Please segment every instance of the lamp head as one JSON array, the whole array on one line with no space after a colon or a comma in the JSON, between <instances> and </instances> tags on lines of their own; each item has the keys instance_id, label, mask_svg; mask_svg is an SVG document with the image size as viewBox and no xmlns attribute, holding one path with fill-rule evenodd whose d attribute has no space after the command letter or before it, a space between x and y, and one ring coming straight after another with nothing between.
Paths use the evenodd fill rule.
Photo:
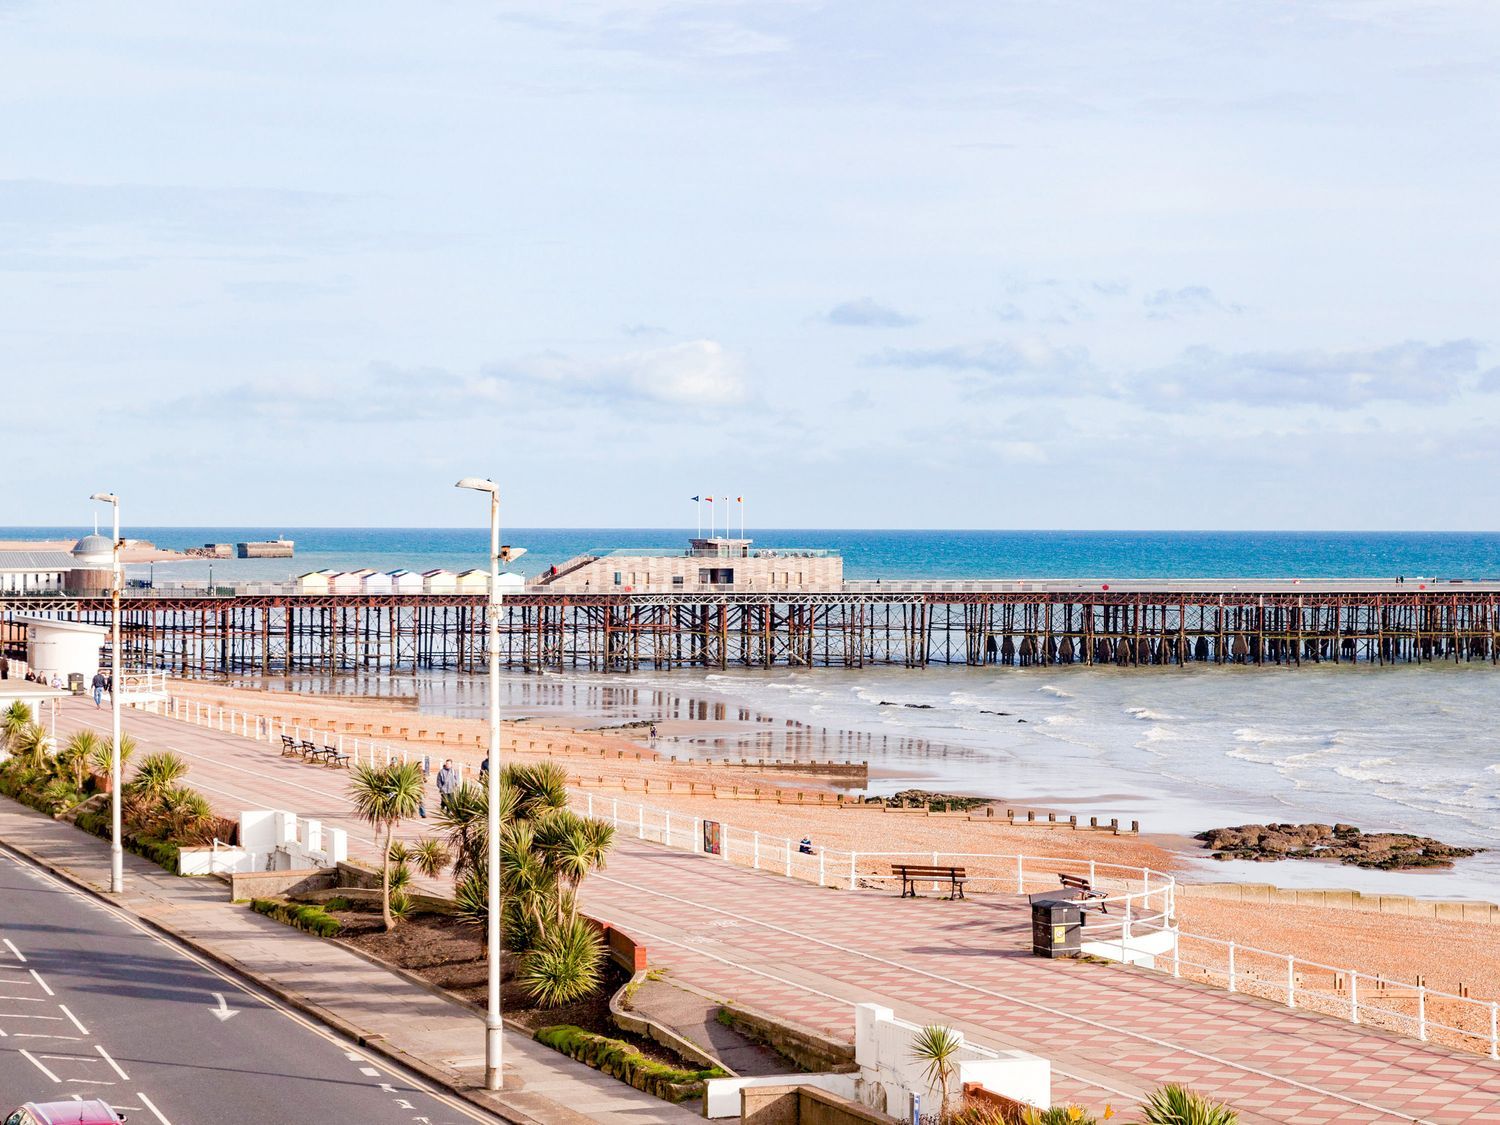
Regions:
<instances>
[{"instance_id":1,"label":"lamp head","mask_svg":"<svg viewBox=\"0 0 1500 1125\"><path fill-rule=\"evenodd\" d=\"M115 494L107 492L101 492L90 495L90 499L96 501L114 504L118 504L118 499Z\"/></svg>"},{"instance_id":2,"label":"lamp head","mask_svg":"<svg viewBox=\"0 0 1500 1125\"><path fill-rule=\"evenodd\" d=\"M493 481L486 478L467 477L457 481L455 487L480 491L494 494L498 493L498 487Z\"/></svg>"}]
</instances>

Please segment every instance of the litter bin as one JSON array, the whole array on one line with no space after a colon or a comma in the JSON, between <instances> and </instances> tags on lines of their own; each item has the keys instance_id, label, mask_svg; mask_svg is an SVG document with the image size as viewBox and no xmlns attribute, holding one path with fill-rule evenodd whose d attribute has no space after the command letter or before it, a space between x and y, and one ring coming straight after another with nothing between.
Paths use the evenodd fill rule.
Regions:
<instances>
[{"instance_id":1,"label":"litter bin","mask_svg":"<svg viewBox=\"0 0 1500 1125\"><path fill-rule=\"evenodd\" d=\"M83 695L85 692L85 682L83 673L68 673L68 689L75 695Z\"/></svg>"},{"instance_id":2,"label":"litter bin","mask_svg":"<svg viewBox=\"0 0 1500 1125\"><path fill-rule=\"evenodd\" d=\"M1032 901L1033 954L1042 957L1056 957L1079 952L1080 948L1083 913L1077 902L1054 899L1036 899Z\"/></svg>"}]
</instances>

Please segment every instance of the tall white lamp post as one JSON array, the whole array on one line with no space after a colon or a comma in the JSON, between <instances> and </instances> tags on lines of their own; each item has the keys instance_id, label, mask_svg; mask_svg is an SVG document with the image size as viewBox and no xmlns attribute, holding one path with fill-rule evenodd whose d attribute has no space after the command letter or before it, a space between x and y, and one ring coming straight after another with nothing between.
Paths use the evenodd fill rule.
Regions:
<instances>
[{"instance_id":1,"label":"tall white lamp post","mask_svg":"<svg viewBox=\"0 0 1500 1125\"><path fill-rule=\"evenodd\" d=\"M121 667L120 604L122 589L120 522L118 497L114 493L100 492L92 495L89 499L110 504L113 512L112 567L111 702L112 708L111 775L111 892L117 894L124 891L121 813L121 692L122 688Z\"/></svg>"},{"instance_id":2,"label":"tall white lamp post","mask_svg":"<svg viewBox=\"0 0 1500 1125\"><path fill-rule=\"evenodd\" d=\"M485 1022L485 1087L497 1091L502 1085L502 1052L501 985L500 798L500 698L498 641L501 598L498 581L501 558L498 487L492 480L468 477L457 482L456 487L488 493L490 500L490 579L487 615L490 737L487 782L488 806L488 851L487 932L488 1000Z\"/></svg>"}]
</instances>

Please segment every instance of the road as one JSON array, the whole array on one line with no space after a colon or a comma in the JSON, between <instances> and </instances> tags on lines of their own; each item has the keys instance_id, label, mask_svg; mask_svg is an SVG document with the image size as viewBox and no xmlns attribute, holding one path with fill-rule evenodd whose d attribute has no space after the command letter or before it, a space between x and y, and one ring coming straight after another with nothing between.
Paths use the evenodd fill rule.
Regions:
<instances>
[{"instance_id":1,"label":"road","mask_svg":"<svg viewBox=\"0 0 1500 1125\"><path fill-rule=\"evenodd\" d=\"M0 847L0 1103L0 1114L23 1102L100 1097L125 1112L133 1123L160 1125L262 1125L266 1120L289 1119L341 1123L451 1123L496 1120L430 1091L425 1085L282 1007L104 903L68 886L19 856Z\"/></svg>"}]
</instances>

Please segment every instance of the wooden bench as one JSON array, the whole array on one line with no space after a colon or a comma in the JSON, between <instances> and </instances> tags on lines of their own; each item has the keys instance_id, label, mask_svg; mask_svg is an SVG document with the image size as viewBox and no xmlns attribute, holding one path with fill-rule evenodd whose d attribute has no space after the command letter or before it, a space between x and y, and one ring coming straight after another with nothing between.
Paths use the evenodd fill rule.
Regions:
<instances>
[{"instance_id":1,"label":"wooden bench","mask_svg":"<svg viewBox=\"0 0 1500 1125\"><path fill-rule=\"evenodd\" d=\"M901 864L892 863L892 874L901 878L902 882L901 897L918 897L916 893L916 883L922 881L948 881L950 885L949 899L964 899L964 884L966 880L966 868L954 866Z\"/></svg>"},{"instance_id":2,"label":"wooden bench","mask_svg":"<svg viewBox=\"0 0 1500 1125\"><path fill-rule=\"evenodd\" d=\"M308 740L301 740L300 747L304 762L322 760L326 755L326 750L318 746L314 743Z\"/></svg>"},{"instance_id":3,"label":"wooden bench","mask_svg":"<svg viewBox=\"0 0 1500 1125\"><path fill-rule=\"evenodd\" d=\"M1064 890L1073 892L1076 899L1084 902L1092 900L1101 900L1101 913L1108 913L1107 905L1104 901L1108 896L1103 892L1093 887L1089 880L1082 877L1059 873L1058 877Z\"/></svg>"},{"instance_id":4,"label":"wooden bench","mask_svg":"<svg viewBox=\"0 0 1500 1125\"><path fill-rule=\"evenodd\" d=\"M282 756L296 756L302 752L300 747L297 742L290 735L281 734Z\"/></svg>"},{"instance_id":5,"label":"wooden bench","mask_svg":"<svg viewBox=\"0 0 1500 1125\"><path fill-rule=\"evenodd\" d=\"M332 767L347 767L352 755L340 752L336 747L324 745L321 753L325 760L325 764Z\"/></svg>"}]
</instances>

